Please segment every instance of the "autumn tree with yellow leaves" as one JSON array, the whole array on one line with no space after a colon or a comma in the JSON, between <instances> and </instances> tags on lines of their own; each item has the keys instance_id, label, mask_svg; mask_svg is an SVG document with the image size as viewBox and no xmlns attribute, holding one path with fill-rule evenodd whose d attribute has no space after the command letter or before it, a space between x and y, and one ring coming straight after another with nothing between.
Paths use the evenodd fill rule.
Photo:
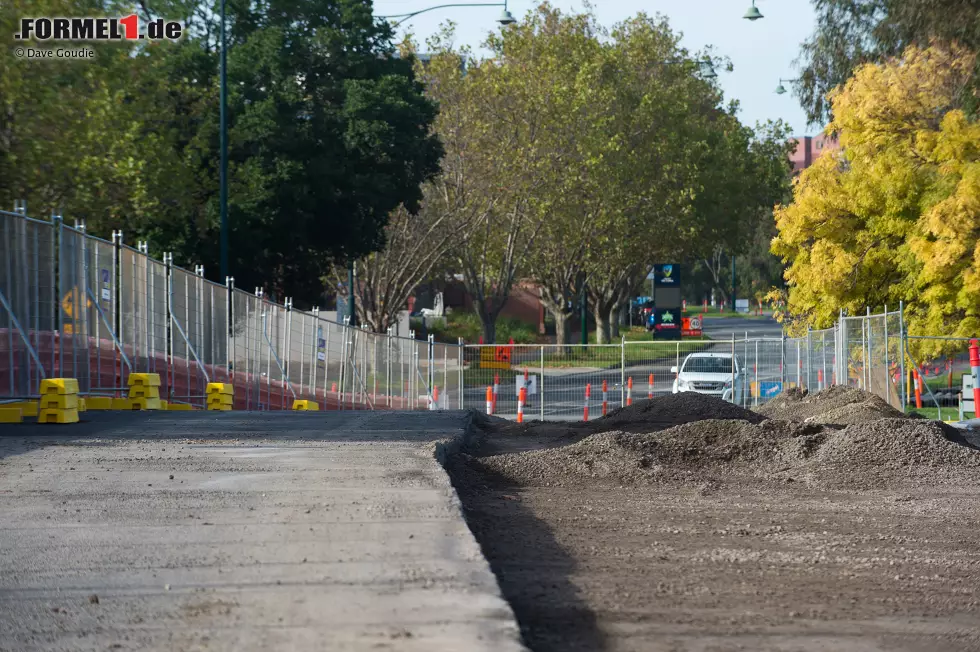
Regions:
<instances>
[{"instance_id":1,"label":"autumn tree with yellow leaves","mask_svg":"<svg viewBox=\"0 0 980 652\"><path fill-rule=\"evenodd\" d=\"M830 95L834 118L827 131L839 134L842 151L821 157L795 180L793 203L776 208L777 235L771 249L789 265L785 275L789 286L787 314L792 321L820 328L831 326L842 309L853 314L863 313L866 307L898 306L899 301L905 301L908 332L972 336L980 333L980 129L960 107L976 55L960 48L935 46L923 49L910 47L900 59L859 67L849 81Z\"/></svg>"}]
</instances>

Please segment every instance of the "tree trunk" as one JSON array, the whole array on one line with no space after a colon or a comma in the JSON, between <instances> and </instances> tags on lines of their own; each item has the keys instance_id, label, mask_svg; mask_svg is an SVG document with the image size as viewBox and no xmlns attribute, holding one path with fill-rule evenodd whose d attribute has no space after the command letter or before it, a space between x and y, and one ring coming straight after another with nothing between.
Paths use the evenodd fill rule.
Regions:
<instances>
[{"instance_id":1,"label":"tree trunk","mask_svg":"<svg viewBox=\"0 0 980 652\"><path fill-rule=\"evenodd\" d=\"M609 329L611 338L620 339L621 335L620 328L621 305L618 301L610 309L607 317L609 324Z\"/></svg>"},{"instance_id":2,"label":"tree trunk","mask_svg":"<svg viewBox=\"0 0 980 652\"><path fill-rule=\"evenodd\" d=\"M611 342L611 332L609 316L610 316L610 303L607 301L597 301L593 296L592 308L593 316L596 323L596 344L606 344Z\"/></svg>"}]
</instances>

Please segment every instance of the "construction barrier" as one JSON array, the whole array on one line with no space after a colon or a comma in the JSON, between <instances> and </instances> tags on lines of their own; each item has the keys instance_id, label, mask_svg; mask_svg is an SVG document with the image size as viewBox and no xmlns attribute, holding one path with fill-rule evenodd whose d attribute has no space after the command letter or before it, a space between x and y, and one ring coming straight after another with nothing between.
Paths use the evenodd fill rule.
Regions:
<instances>
[{"instance_id":1,"label":"construction barrier","mask_svg":"<svg viewBox=\"0 0 980 652\"><path fill-rule=\"evenodd\" d=\"M632 396L633 378L629 376L627 384L627 392L626 405L631 407L632 403Z\"/></svg>"},{"instance_id":2,"label":"construction barrier","mask_svg":"<svg viewBox=\"0 0 980 652\"><path fill-rule=\"evenodd\" d=\"M519 392L518 403L517 422L522 424L524 413L524 407L526 399L527 393L527 387L522 387Z\"/></svg>"},{"instance_id":3,"label":"construction barrier","mask_svg":"<svg viewBox=\"0 0 980 652\"><path fill-rule=\"evenodd\" d=\"M584 415L584 421L588 422L589 418L589 408L591 389L591 384L586 384L585 392Z\"/></svg>"}]
</instances>

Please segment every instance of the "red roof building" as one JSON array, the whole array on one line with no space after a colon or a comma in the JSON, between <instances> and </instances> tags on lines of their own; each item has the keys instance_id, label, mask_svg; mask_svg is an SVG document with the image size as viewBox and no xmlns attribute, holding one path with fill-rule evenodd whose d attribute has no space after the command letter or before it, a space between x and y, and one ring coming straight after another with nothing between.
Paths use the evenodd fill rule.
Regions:
<instances>
[{"instance_id":1,"label":"red roof building","mask_svg":"<svg viewBox=\"0 0 980 652\"><path fill-rule=\"evenodd\" d=\"M836 136L826 136L821 134L816 136L809 136L793 139L796 144L796 148L790 155L794 175L799 173L804 169L810 166L823 153L840 149L840 145Z\"/></svg>"}]
</instances>

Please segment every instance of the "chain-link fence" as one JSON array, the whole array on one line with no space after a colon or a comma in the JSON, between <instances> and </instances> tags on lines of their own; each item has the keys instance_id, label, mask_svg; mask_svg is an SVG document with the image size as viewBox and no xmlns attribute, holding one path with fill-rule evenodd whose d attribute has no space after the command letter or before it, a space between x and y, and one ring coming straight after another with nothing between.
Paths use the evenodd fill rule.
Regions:
<instances>
[{"instance_id":1,"label":"chain-link fence","mask_svg":"<svg viewBox=\"0 0 980 652\"><path fill-rule=\"evenodd\" d=\"M169 253L160 262L148 256L146 243L124 244L122 233L113 233L111 242L86 234L84 224L66 226L59 215L46 222L29 218L21 205L15 212L0 212L0 401L35 397L43 377L77 377L81 393L124 397L130 372L153 372L161 375L161 394L167 401L203 406L208 382L233 382L236 410L289 410L296 399L314 399L325 409L454 409L462 407L462 347L374 333L321 318L318 308L310 312L293 309L290 298L281 304L268 299L259 288L253 294L234 287L233 278L223 285L206 280L201 266L190 271L174 265Z\"/></svg>"}]
</instances>

